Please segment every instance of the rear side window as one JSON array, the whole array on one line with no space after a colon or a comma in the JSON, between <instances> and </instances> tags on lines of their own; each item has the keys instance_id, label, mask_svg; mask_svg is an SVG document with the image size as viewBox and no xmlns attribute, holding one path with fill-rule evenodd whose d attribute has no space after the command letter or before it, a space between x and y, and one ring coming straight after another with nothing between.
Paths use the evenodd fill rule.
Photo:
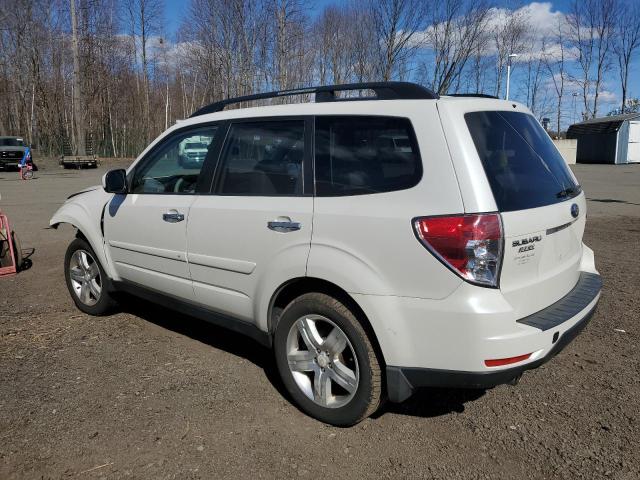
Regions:
<instances>
[{"instance_id":1,"label":"rear side window","mask_svg":"<svg viewBox=\"0 0 640 480\"><path fill-rule=\"evenodd\" d=\"M270 196L294 196L302 194L303 182L304 136L304 120L293 120L291 121L268 121L232 124L229 131L221 159L217 193L223 195Z\"/></svg>"},{"instance_id":2,"label":"rear side window","mask_svg":"<svg viewBox=\"0 0 640 480\"><path fill-rule=\"evenodd\" d=\"M422 175L422 166L414 133L410 121L404 118L357 116L322 116L316 118L315 161L316 196L334 196L368 194L395 191L413 187L419 182Z\"/></svg>"},{"instance_id":3,"label":"rear side window","mask_svg":"<svg viewBox=\"0 0 640 480\"><path fill-rule=\"evenodd\" d=\"M465 113L465 119L492 190L499 211L513 211L539 207L556 203L579 194L581 189L575 182L564 160L557 151L548 135L531 115L519 112L497 111Z\"/></svg>"}]
</instances>

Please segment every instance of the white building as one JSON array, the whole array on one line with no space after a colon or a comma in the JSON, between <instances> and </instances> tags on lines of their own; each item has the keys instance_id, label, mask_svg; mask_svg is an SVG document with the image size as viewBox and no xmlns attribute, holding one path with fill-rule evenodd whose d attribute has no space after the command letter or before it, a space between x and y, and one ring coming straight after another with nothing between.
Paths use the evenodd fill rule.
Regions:
<instances>
[{"instance_id":1,"label":"white building","mask_svg":"<svg viewBox=\"0 0 640 480\"><path fill-rule=\"evenodd\" d=\"M578 163L604 163L617 164L640 163L640 113L630 113L621 115L592 119L571 125L567 132L567 139L578 139L576 159Z\"/></svg>"}]
</instances>

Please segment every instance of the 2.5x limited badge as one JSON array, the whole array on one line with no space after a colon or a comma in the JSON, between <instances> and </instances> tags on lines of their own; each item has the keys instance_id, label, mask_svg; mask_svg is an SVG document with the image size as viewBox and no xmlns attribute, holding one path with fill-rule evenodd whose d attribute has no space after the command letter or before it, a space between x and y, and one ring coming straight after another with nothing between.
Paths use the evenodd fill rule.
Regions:
<instances>
[{"instance_id":1,"label":"2.5x limited badge","mask_svg":"<svg viewBox=\"0 0 640 480\"><path fill-rule=\"evenodd\" d=\"M518 253L529 251L534 249L535 247L534 243L542 240L542 235L538 235L512 241L512 247L519 247Z\"/></svg>"}]
</instances>

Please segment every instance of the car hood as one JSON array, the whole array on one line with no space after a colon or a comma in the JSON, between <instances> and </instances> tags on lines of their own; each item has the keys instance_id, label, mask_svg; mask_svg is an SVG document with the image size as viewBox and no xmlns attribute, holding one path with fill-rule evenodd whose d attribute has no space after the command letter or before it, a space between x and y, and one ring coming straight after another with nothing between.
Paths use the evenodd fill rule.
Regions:
<instances>
[{"instance_id":1,"label":"car hood","mask_svg":"<svg viewBox=\"0 0 640 480\"><path fill-rule=\"evenodd\" d=\"M82 190L72 194L67 197L67 200L82 194L97 190L97 189L101 189L103 187L100 185L96 185L94 186L88 187Z\"/></svg>"},{"instance_id":2,"label":"car hood","mask_svg":"<svg viewBox=\"0 0 640 480\"><path fill-rule=\"evenodd\" d=\"M21 146L0 146L0 151L19 151L23 152L25 151L27 147Z\"/></svg>"}]
</instances>

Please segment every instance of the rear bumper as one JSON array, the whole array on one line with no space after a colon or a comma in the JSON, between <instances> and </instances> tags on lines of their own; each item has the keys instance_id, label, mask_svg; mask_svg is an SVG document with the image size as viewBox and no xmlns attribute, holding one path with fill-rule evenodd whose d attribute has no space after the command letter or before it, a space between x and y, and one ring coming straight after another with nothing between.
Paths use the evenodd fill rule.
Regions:
<instances>
[{"instance_id":1,"label":"rear bumper","mask_svg":"<svg viewBox=\"0 0 640 480\"><path fill-rule=\"evenodd\" d=\"M400 402L410 397L416 388L425 387L472 388L484 389L515 381L527 370L536 368L550 360L575 338L587 324L595 312L602 285L601 277L597 274L583 272L576 287L564 297L540 312L517 321L539 330L538 339L549 342L549 347L537 352L538 356L532 355L534 359L514 367L491 369L480 371L466 371L408 367L388 366L386 370L388 396L391 401Z\"/></svg>"}]
</instances>

